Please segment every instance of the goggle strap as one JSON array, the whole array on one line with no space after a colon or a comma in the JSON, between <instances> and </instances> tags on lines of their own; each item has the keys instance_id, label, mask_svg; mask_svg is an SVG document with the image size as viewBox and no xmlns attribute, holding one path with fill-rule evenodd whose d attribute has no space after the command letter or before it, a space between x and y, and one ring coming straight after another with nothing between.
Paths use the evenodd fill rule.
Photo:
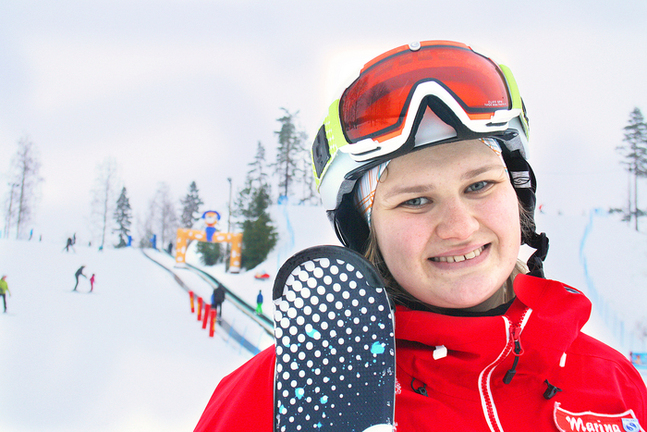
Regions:
<instances>
[{"instance_id":1,"label":"goggle strap","mask_svg":"<svg viewBox=\"0 0 647 432\"><path fill-rule=\"evenodd\" d=\"M331 157L330 153L328 140L326 134L325 125L322 125L319 130L314 140L312 147L312 159L317 181L319 183L325 168L327 165Z\"/></svg>"}]
</instances>

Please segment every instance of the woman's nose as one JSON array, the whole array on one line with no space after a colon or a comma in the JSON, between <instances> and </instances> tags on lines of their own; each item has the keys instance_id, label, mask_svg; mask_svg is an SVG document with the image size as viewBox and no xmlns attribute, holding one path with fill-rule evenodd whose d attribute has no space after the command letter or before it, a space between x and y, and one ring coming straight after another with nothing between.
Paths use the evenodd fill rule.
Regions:
<instances>
[{"instance_id":1,"label":"woman's nose","mask_svg":"<svg viewBox=\"0 0 647 432\"><path fill-rule=\"evenodd\" d=\"M464 202L457 198L452 198L441 203L436 214L437 218L436 231L437 236L442 239L454 239L463 240L468 238L478 229L479 225L478 221L473 213L472 209Z\"/></svg>"}]
</instances>

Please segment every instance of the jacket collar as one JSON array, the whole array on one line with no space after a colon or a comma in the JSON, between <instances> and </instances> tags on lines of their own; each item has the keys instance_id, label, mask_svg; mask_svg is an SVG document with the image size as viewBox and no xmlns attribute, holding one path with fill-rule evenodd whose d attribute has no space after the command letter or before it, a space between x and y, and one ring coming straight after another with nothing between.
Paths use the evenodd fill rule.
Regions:
<instances>
[{"instance_id":1,"label":"jacket collar","mask_svg":"<svg viewBox=\"0 0 647 432\"><path fill-rule=\"evenodd\" d=\"M564 353L578 336L581 328L590 316L591 302L580 292L559 282L519 274L514 283L516 298L505 314L500 316L466 317L449 316L430 312L414 311L398 305L395 314L395 333L398 346L397 363L410 375L420 379L432 372L437 377L447 367L447 373L456 379L456 368L460 368L466 381L470 372L478 373L497 359L510 340L510 327L522 323L523 327L520 338L525 353L519 358L519 373L529 375L534 375L556 366ZM436 346L444 346L447 350L447 358L438 360L432 356ZM512 355L507 362L512 363ZM529 320L524 321L530 313Z\"/></svg>"}]
</instances>

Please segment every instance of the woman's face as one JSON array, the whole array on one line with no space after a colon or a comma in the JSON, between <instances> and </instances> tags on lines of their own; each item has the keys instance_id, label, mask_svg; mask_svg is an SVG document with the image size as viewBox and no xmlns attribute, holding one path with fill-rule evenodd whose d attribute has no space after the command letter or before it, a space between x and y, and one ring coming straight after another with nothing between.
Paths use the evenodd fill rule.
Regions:
<instances>
[{"instance_id":1,"label":"woman's face","mask_svg":"<svg viewBox=\"0 0 647 432\"><path fill-rule=\"evenodd\" d=\"M502 161L494 151L478 140L473 140L429 147L391 160L377 187L371 220L380 251L390 272L403 289L424 303L445 308L465 308L475 306L486 300L502 286L514 268L519 250L521 239L518 200Z\"/></svg>"}]
</instances>

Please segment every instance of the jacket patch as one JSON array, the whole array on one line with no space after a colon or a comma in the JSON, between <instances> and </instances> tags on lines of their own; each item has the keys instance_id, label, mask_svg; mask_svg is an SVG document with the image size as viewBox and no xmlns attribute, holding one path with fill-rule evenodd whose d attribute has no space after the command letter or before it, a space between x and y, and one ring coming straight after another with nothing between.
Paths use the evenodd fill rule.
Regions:
<instances>
[{"instance_id":1,"label":"jacket patch","mask_svg":"<svg viewBox=\"0 0 647 432\"><path fill-rule=\"evenodd\" d=\"M590 411L577 413L568 411L560 407L560 403L556 402L554 407L554 421L559 431L564 432L571 432L575 431L586 432L637 432L643 431L632 409L620 414L603 414L591 412Z\"/></svg>"}]
</instances>

